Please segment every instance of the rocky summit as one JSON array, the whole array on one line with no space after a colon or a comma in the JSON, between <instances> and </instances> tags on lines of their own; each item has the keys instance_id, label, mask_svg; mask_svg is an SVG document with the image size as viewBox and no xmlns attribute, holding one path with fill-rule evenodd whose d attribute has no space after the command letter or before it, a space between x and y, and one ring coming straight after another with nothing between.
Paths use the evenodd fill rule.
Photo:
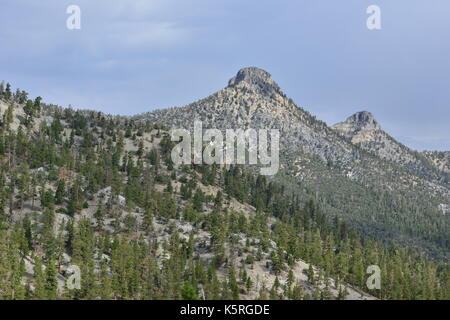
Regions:
<instances>
[{"instance_id":1,"label":"rocky summit","mask_svg":"<svg viewBox=\"0 0 450 320\"><path fill-rule=\"evenodd\" d=\"M228 87L239 86L250 86L257 89L264 94L281 93L281 90L277 83L273 80L271 76L267 71L254 67L249 67L240 69L236 76L229 80Z\"/></svg>"},{"instance_id":2,"label":"rocky summit","mask_svg":"<svg viewBox=\"0 0 450 320\"><path fill-rule=\"evenodd\" d=\"M374 140L373 134L375 134L381 130L381 128L371 113L367 111L362 111L356 113L348 118L343 122L334 125L332 128L336 130L344 136L351 140L353 143L357 143L361 141L370 141Z\"/></svg>"},{"instance_id":3,"label":"rocky summit","mask_svg":"<svg viewBox=\"0 0 450 320\"><path fill-rule=\"evenodd\" d=\"M369 112L363 110L331 128L289 99L267 71L251 67L240 70L225 87L210 96L182 107L158 110L132 117L112 116L97 111L75 110L44 103L40 97L30 100L27 92L0 83L0 284L0 299L188 299L305 299L449 299L449 152L416 152L399 143L385 132ZM280 167L276 176L259 175L259 165L176 164L170 156L176 144L171 139L171 128L193 129L195 120L202 120L204 129L278 129L280 134ZM378 266L382 273L382 290L366 286L368 266Z\"/></svg>"},{"instance_id":4,"label":"rocky summit","mask_svg":"<svg viewBox=\"0 0 450 320\"><path fill-rule=\"evenodd\" d=\"M136 121L148 120L161 122L169 127L191 129L195 120L202 120L204 127L217 128L222 130L234 128L260 128L280 130L280 151L281 170L275 180L282 181L288 188L314 194L320 199L330 216L337 215L364 233L381 235L381 238L394 238L400 241L413 241L417 244L421 243L427 252L434 251L433 241L417 238L411 235L399 234L399 225L410 225L411 230L415 228L411 212L420 211L419 217L425 225L432 224L442 219L440 205L449 202L450 191L448 173L424 155L408 148L383 131L381 126L370 112L364 111L356 113L343 122L330 126L318 119L286 96L268 72L254 67L242 68L229 82L228 86L205 98L181 107L153 111L132 117ZM408 199L411 205L399 204ZM387 207L383 200L393 204ZM438 238L445 235L443 224L442 234ZM342 199L350 199L349 203Z\"/></svg>"},{"instance_id":5,"label":"rocky summit","mask_svg":"<svg viewBox=\"0 0 450 320\"><path fill-rule=\"evenodd\" d=\"M371 113L366 111L362 111L356 113L345 120L332 126L338 133L349 140L354 144L382 159L398 164L419 175L433 181L437 181L447 186L449 185L449 179L448 172L445 172L444 167L438 165L424 155L409 148L396 140L382 129Z\"/></svg>"}]
</instances>

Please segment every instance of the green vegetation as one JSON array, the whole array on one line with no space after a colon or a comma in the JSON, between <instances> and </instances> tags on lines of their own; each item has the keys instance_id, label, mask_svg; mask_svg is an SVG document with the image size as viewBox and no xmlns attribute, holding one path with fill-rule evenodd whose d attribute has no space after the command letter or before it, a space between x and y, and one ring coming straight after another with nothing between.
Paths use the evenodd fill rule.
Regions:
<instances>
[{"instance_id":1,"label":"green vegetation","mask_svg":"<svg viewBox=\"0 0 450 320\"><path fill-rule=\"evenodd\" d=\"M111 117L98 112L72 110L42 105L39 98L33 102L21 93L12 95L9 86L0 90L0 98L9 106L4 112L0 135L0 299L238 299L244 296L263 299L344 299L348 294L344 282L366 292L366 266L377 265L383 270L381 290L370 290L369 294L382 299L450 299L450 273L448 265L427 260L414 250L391 243L382 243L360 234L336 216L331 217L324 214L319 201L304 196L262 176L256 176L242 167L192 166L175 167L170 161L170 152L173 145L163 127L155 123ZM70 290L58 285L57 275L66 276L67 260L81 268L81 289ZM252 276L256 263L265 263L268 274L276 279L269 285ZM294 271L296 263L301 260L310 263L306 273L311 291ZM14 112L21 105L26 116L19 119ZM334 297L330 292L332 286L340 293ZM11 124L21 121L16 130ZM334 284L328 283L330 278L336 279Z\"/></svg>"}]
</instances>

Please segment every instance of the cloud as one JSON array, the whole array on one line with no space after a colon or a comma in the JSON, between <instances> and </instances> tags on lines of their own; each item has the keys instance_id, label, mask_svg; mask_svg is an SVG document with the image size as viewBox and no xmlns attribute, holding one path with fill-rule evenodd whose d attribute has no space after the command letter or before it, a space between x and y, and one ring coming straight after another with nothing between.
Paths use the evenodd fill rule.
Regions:
<instances>
[{"instance_id":1,"label":"cloud","mask_svg":"<svg viewBox=\"0 0 450 320\"><path fill-rule=\"evenodd\" d=\"M435 7L419 1L397 0L383 5L383 33L368 32L364 27L368 0L339 2L299 0L275 2L267 0L243 1L239 0L48 0L39 2L30 0L2 0L0 15L0 55L2 78L36 95L47 96L50 102L92 108L100 105L104 110L130 113L147 111L155 107L186 104L217 90L242 66L257 65L266 68L298 104L329 123L340 122L357 110L351 106L364 106L376 115L383 128L394 136L412 137L428 135L442 138L442 142L423 141L416 144L440 144L448 149L448 127L450 92L449 62L450 44L444 41L450 22L444 14L450 9L449 0L436 0ZM66 25L66 7L75 3L81 7L81 30L67 30Z\"/></svg>"},{"instance_id":2,"label":"cloud","mask_svg":"<svg viewBox=\"0 0 450 320\"><path fill-rule=\"evenodd\" d=\"M172 22L154 22L140 21L136 22L132 21L122 21L113 24L108 29L108 33L106 37L109 46L121 47L127 49L137 49L142 50L156 48L168 47L185 43L189 38L192 31L187 28L183 28Z\"/></svg>"}]
</instances>

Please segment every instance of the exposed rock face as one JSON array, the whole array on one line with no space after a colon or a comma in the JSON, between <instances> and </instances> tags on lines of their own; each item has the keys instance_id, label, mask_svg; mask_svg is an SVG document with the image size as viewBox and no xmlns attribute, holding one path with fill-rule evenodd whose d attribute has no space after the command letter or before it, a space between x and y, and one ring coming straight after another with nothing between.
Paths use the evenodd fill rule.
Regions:
<instances>
[{"instance_id":1,"label":"exposed rock face","mask_svg":"<svg viewBox=\"0 0 450 320\"><path fill-rule=\"evenodd\" d=\"M441 170L447 173L450 173L450 151L426 151L422 153L427 159L428 159L437 167Z\"/></svg>"},{"instance_id":2,"label":"exposed rock face","mask_svg":"<svg viewBox=\"0 0 450 320\"><path fill-rule=\"evenodd\" d=\"M372 153L381 158L398 164L409 169L418 174L437 181L443 181L448 184L448 176L445 175L441 166L437 166L429 159L417 152L410 149L397 141L384 131L370 112L364 111L356 113L345 120L332 126L333 129L356 145L367 151Z\"/></svg>"},{"instance_id":3,"label":"exposed rock face","mask_svg":"<svg viewBox=\"0 0 450 320\"><path fill-rule=\"evenodd\" d=\"M352 154L353 145L343 140L323 122L317 120L306 111L296 106L294 102L286 97L269 73L254 67L241 69L229 82L227 87L206 98L181 108L174 108L154 111L134 117L134 119L148 119L161 122L171 127L191 129L194 119L202 120L204 127L209 127L221 129L236 128L252 128L279 129L281 133L281 143L287 153L297 153L301 151L316 153L324 162L331 161L337 163L349 162L356 155Z\"/></svg>"},{"instance_id":4,"label":"exposed rock face","mask_svg":"<svg viewBox=\"0 0 450 320\"><path fill-rule=\"evenodd\" d=\"M386 194L398 199L392 203L413 203L417 210L425 212L440 212L438 205L449 203L450 195L448 176L425 157L401 144L384 132L371 113L365 111L357 113L342 123L330 127L297 105L283 93L281 89L266 71L252 67L242 69L229 81L229 85L208 97L183 107L158 110L135 116L134 120L149 120L164 124L170 128L185 128L192 131L194 120L202 120L203 128L232 129L280 129L280 171L276 178L291 189L304 188L313 191L317 197L323 197L323 205L330 215L337 214L364 232L372 232L374 228L378 230L386 230L386 237L397 237L398 229L404 222L397 218L387 221L384 199ZM393 216L402 210L405 220L410 218L410 208L404 208L393 211ZM358 213L348 213L350 207ZM383 202L375 205L376 200ZM423 216L425 220L430 218Z\"/></svg>"},{"instance_id":5,"label":"exposed rock face","mask_svg":"<svg viewBox=\"0 0 450 320\"><path fill-rule=\"evenodd\" d=\"M301 168L300 161L306 157L317 156L327 165L339 166L345 175L361 181L385 175L386 171L378 161L362 155L361 150L370 152L378 157L400 165L411 170L415 174L424 175L433 182L432 190L442 189L434 182L443 182L441 171L427 159L398 142L383 131L371 113L366 111L358 112L343 122L330 127L288 99L268 72L255 67L248 67L240 70L229 82L227 87L208 97L181 108L158 110L136 116L134 119L146 119L161 122L171 127L191 129L194 120L202 120L205 127L222 129L233 128L263 128L267 129L276 128L280 130L281 147L285 161L284 165ZM370 170L364 170L360 161L377 162L372 164ZM291 173L295 175L305 176L305 171ZM443 180L448 185L448 178ZM448 192L445 188L440 191Z\"/></svg>"},{"instance_id":6,"label":"exposed rock face","mask_svg":"<svg viewBox=\"0 0 450 320\"><path fill-rule=\"evenodd\" d=\"M281 90L277 83L272 79L270 74L266 71L255 67L247 67L249 68L244 68L239 71L236 76L231 79L228 84L229 87L237 86L246 87L251 87L258 90L262 93L269 94L275 93L282 94Z\"/></svg>"},{"instance_id":7,"label":"exposed rock face","mask_svg":"<svg viewBox=\"0 0 450 320\"><path fill-rule=\"evenodd\" d=\"M440 203L439 208L442 212L444 215L450 212L450 206L446 204L441 204Z\"/></svg>"},{"instance_id":8,"label":"exposed rock face","mask_svg":"<svg viewBox=\"0 0 450 320\"><path fill-rule=\"evenodd\" d=\"M362 111L356 113L350 117L345 121L331 127L336 130L344 136L349 139L354 143L362 142L367 141L373 141L375 137L381 130L381 128L371 113L367 111Z\"/></svg>"}]
</instances>

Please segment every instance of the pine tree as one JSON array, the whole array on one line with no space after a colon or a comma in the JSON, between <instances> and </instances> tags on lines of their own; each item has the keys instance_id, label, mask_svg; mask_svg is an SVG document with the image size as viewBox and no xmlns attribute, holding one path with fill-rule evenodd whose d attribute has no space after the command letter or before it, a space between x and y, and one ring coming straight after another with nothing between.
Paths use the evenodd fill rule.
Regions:
<instances>
[{"instance_id":1,"label":"pine tree","mask_svg":"<svg viewBox=\"0 0 450 320\"><path fill-rule=\"evenodd\" d=\"M221 191L219 190L216 195L216 196L214 200L214 204L216 209L220 209L222 208L223 200L223 196Z\"/></svg>"},{"instance_id":2,"label":"pine tree","mask_svg":"<svg viewBox=\"0 0 450 320\"><path fill-rule=\"evenodd\" d=\"M34 260L35 265L34 266L34 292L33 297L38 300L42 300L47 298L46 289L46 281L42 265L42 261L39 257L35 257Z\"/></svg>"},{"instance_id":3,"label":"pine tree","mask_svg":"<svg viewBox=\"0 0 450 320\"><path fill-rule=\"evenodd\" d=\"M59 180L57 186L57 190L56 188L54 199L55 197L55 203L59 205L60 204L62 204L64 199L65 193L65 184L64 180Z\"/></svg>"},{"instance_id":4,"label":"pine tree","mask_svg":"<svg viewBox=\"0 0 450 320\"><path fill-rule=\"evenodd\" d=\"M187 281L185 281L181 289L181 293L180 293L183 300L198 300L198 296L196 291L194 287Z\"/></svg>"},{"instance_id":5,"label":"pine tree","mask_svg":"<svg viewBox=\"0 0 450 320\"><path fill-rule=\"evenodd\" d=\"M42 98L39 96L35 98L34 103L33 105L35 114L39 117L41 112L41 104Z\"/></svg>"},{"instance_id":6,"label":"pine tree","mask_svg":"<svg viewBox=\"0 0 450 320\"><path fill-rule=\"evenodd\" d=\"M197 188L193 198L193 208L198 212L202 212L203 210L204 194L200 188Z\"/></svg>"},{"instance_id":7,"label":"pine tree","mask_svg":"<svg viewBox=\"0 0 450 320\"><path fill-rule=\"evenodd\" d=\"M312 264L309 264L308 271L307 269L307 274L308 282L309 282L314 285L316 282L314 268L313 270Z\"/></svg>"},{"instance_id":8,"label":"pine tree","mask_svg":"<svg viewBox=\"0 0 450 320\"><path fill-rule=\"evenodd\" d=\"M28 100L26 104L23 109L26 116L25 121L26 125L30 124L32 121L34 114L34 105L32 100Z\"/></svg>"},{"instance_id":9,"label":"pine tree","mask_svg":"<svg viewBox=\"0 0 450 320\"><path fill-rule=\"evenodd\" d=\"M46 265L45 274L45 283L44 287L45 287L46 296L45 298L49 300L55 300L57 297L57 289L58 285L56 276L57 274L56 267L55 263L53 259L48 259L48 261Z\"/></svg>"},{"instance_id":10,"label":"pine tree","mask_svg":"<svg viewBox=\"0 0 450 320\"><path fill-rule=\"evenodd\" d=\"M232 267L229 268L228 279L228 283L231 294L233 300L238 300L239 298L239 288L236 279L236 273L234 268Z\"/></svg>"},{"instance_id":11,"label":"pine tree","mask_svg":"<svg viewBox=\"0 0 450 320\"><path fill-rule=\"evenodd\" d=\"M9 104L6 113L6 122L8 129L14 119L14 106L13 104Z\"/></svg>"},{"instance_id":12,"label":"pine tree","mask_svg":"<svg viewBox=\"0 0 450 320\"><path fill-rule=\"evenodd\" d=\"M12 96L11 87L10 83L7 83L6 86L5 92L5 96L6 100L10 100Z\"/></svg>"}]
</instances>

